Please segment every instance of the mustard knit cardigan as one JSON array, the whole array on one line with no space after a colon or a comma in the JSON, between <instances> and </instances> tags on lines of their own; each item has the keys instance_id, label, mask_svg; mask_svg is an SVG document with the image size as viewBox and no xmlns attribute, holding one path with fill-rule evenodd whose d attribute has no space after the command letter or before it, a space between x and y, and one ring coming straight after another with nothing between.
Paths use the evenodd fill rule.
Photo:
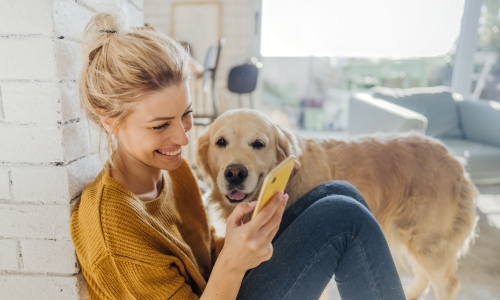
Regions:
<instances>
[{"instance_id":1,"label":"mustard knit cardigan","mask_svg":"<svg viewBox=\"0 0 500 300\"><path fill-rule=\"evenodd\" d=\"M109 175L109 162L94 181L85 187L80 200L72 213L70 229L77 256L87 284L87 288L91 299L184 299L198 299L205 287L216 258L223 245L223 239L215 237L213 228L209 227L206 214L197 184L189 165L183 160L179 169L163 173L163 189L156 199L145 202L140 200L131 192Z\"/></svg>"}]
</instances>

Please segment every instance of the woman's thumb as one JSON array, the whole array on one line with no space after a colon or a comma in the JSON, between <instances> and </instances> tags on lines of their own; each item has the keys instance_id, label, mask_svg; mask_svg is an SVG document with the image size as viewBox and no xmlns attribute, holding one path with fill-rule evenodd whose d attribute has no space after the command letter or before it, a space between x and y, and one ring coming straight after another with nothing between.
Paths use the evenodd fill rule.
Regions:
<instances>
[{"instance_id":1,"label":"woman's thumb","mask_svg":"<svg viewBox=\"0 0 500 300\"><path fill-rule=\"evenodd\" d=\"M253 202L247 202L238 204L228 218L228 223L235 225L241 225L241 219L246 215L254 211L256 205L256 201L251 201Z\"/></svg>"}]
</instances>

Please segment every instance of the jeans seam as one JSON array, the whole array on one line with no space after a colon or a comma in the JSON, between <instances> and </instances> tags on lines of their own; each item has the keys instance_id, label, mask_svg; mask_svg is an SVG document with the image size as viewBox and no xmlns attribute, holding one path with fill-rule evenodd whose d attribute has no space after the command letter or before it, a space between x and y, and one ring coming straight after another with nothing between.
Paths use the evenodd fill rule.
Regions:
<instances>
[{"instance_id":1,"label":"jeans seam","mask_svg":"<svg viewBox=\"0 0 500 300\"><path fill-rule=\"evenodd\" d=\"M328 243L324 243L326 244L318 250L318 251L313 258L312 260L313 262L324 249L326 247L331 244L331 241L338 238L345 236L349 236L352 237L352 235L348 233L343 233L343 234L335 236L335 237L328 239ZM294 284L293 285L289 290L287 294L285 294L284 298L286 298L288 297L290 293L296 285L298 281L302 278L304 273L310 269L312 264L309 264L301 273L297 279L296 279Z\"/></svg>"},{"instance_id":2,"label":"jeans seam","mask_svg":"<svg viewBox=\"0 0 500 300\"><path fill-rule=\"evenodd\" d=\"M366 254L362 246L360 240L359 242L358 238L355 238L356 243L358 243L359 247L360 247L364 262L365 268L370 276L371 281L375 291L378 297L378 299L381 299L381 297L378 290L376 286L375 279L374 281L373 275L371 271L368 266L368 262L366 256Z\"/></svg>"}]
</instances>

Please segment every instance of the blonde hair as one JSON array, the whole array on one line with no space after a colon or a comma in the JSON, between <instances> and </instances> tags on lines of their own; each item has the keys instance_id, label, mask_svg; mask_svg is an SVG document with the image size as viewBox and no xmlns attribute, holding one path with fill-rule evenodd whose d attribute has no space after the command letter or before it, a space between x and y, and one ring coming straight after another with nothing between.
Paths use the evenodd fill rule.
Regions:
<instances>
[{"instance_id":1,"label":"blonde hair","mask_svg":"<svg viewBox=\"0 0 500 300\"><path fill-rule=\"evenodd\" d=\"M111 160L116 147L112 134L105 131L101 122L101 118L114 118L113 128L117 128L122 120L129 114L134 103L146 95L163 89L172 85L180 84L190 79L190 71L188 63L188 53L178 42L149 26L133 28L127 28L126 21L126 13L123 9L114 13L100 13L94 16L85 27L83 44L84 48L84 62L79 83L80 102L86 116L106 134L108 155Z\"/></svg>"}]
</instances>

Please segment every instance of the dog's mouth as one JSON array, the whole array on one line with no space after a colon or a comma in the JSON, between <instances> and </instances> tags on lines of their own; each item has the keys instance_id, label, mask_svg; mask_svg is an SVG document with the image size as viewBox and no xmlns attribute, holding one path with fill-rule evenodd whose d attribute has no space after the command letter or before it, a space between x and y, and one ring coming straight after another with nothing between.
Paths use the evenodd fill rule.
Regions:
<instances>
[{"instance_id":1,"label":"dog's mouth","mask_svg":"<svg viewBox=\"0 0 500 300\"><path fill-rule=\"evenodd\" d=\"M239 203L246 199L248 195L248 194L238 190L234 190L227 194L226 197L230 203Z\"/></svg>"},{"instance_id":2,"label":"dog's mouth","mask_svg":"<svg viewBox=\"0 0 500 300\"><path fill-rule=\"evenodd\" d=\"M246 193L238 189L238 187L233 187L233 188L226 196L226 200L227 198L229 202L233 204L237 204L242 202L250 196L253 197L254 194L255 196L255 190L248 193ZM260 191L261 184L263 175L261 173L258 178L256 186Z\"/></svg>"}]
</instances>

